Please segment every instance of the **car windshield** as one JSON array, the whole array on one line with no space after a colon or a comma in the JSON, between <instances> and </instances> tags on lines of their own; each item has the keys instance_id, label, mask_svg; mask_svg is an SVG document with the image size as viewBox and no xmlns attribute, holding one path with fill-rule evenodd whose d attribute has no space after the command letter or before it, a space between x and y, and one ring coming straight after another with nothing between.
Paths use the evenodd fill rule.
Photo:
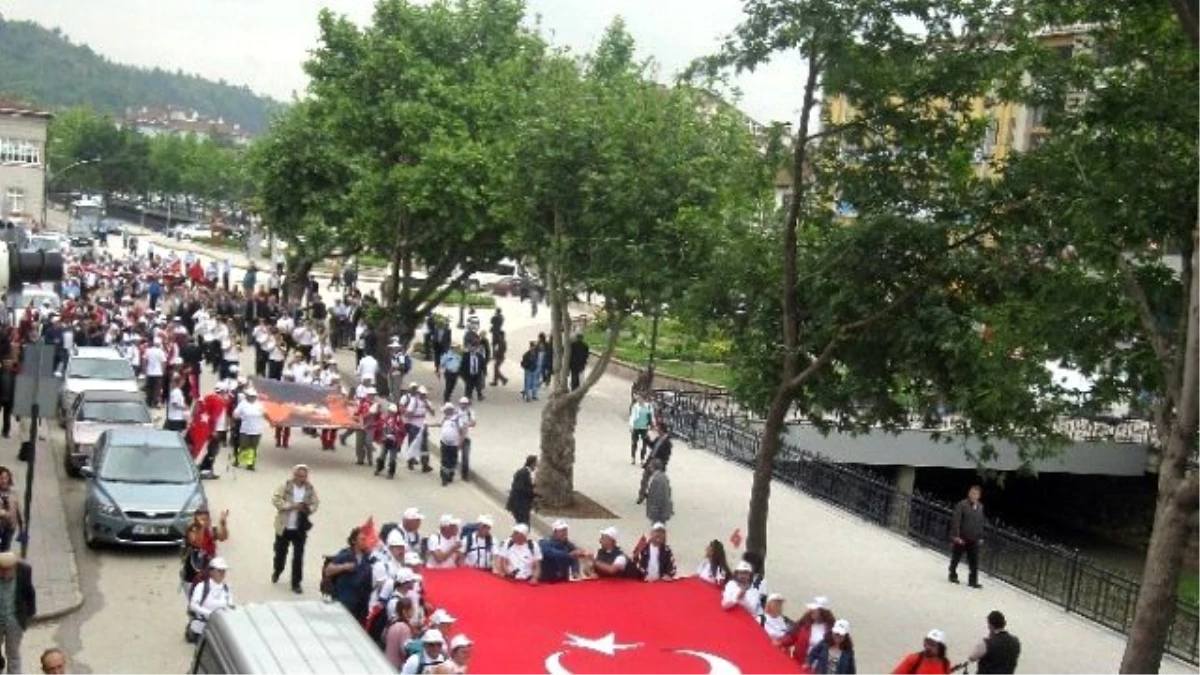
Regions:
<instances>
[{"instance_id":1,"label":"car windshield","mask_svg":"<svg viewBox=\"0 0 1200 675\"><path fill-rule=\"evenodd\" d=\"M114 482L187 484L195 481L195 471L194 466L187 452L178 447L154 447L146 445L136 446L110 446L105 450L98 476L101 480Z\"/></svg>"},{"instance_id":2,"label":"car windshield","mask_svg":"<svg viewBox=\"0 0 1200 675\"><path fill-rule=\"evenodd\" d=\"M24 309L29 306L32 301L34 308L40 308L43 302L49 302L52 308L57 309L61 307L61 299L57 294L46 292L43 293L23 291L14 295L11 304L12 307Z\"/></svg>"},{"instance_id":3,"label":"car windshield","mask_svg":"<svg viewBox=\"0 0 1200 675\"><path fill-rule=\"evenodd\" d=\"M35 236L30 238L29 243L29 249L52 252L53 251L58 251L61 247L57 239L49 237L39 237Z\"/></svg>"},{"instance_id":4,"label":"car windshield","mask_svg":"<svg viewBox=\"0 0 1200 675\"><path fill-rule=\"evenodd\" d=\"M145 424L151 422L149 411L143 403L136 401L85 401L81 406L77 417L79 421L118 423Z\"/></svg>"},{"instance_id":5,"label":"car windshield","mask_svg":"<svg viewBox=\"0 0 1200 675\"><path fill-rule=\"evenodd\" d=\"M67 378L86 379L123 380L135 380L135 375L129 362L123 359L107 359L73 358L68 363Z\"/></svg>"}]
</instances>

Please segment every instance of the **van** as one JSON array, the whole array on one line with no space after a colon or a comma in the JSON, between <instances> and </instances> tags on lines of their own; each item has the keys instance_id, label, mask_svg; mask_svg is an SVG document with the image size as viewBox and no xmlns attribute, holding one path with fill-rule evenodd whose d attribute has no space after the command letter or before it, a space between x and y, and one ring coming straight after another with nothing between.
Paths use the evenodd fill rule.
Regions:
<instances>
[{"instance_id":1,"label":"van","mask_svg":"<svg viewBox=\"0 0 1200 675\"><path fill-rule=\"evenodd\" d=\"M295 675L325 673L358 673L391 675L396 672L358 622L338 602L310 601L277 601L253 604L220 610L212 614L197 647L189 673L224 674L264 674Z\"/></svg>"}]
</instances>

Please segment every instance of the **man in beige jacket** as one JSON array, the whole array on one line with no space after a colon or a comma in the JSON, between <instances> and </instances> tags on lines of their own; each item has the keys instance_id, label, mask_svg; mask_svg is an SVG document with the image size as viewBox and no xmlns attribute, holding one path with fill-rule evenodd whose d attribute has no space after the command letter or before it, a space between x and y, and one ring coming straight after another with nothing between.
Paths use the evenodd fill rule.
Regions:
<instances>
[{"instance_id":1,"label":"man in beige jacket","mask_svg":"<svg viewBox=\"0 0 1200 675\"><path fill-rule=\"evenodd\" d=\"M292 549L291 584L294 593L302 594L303 558L308 532L312 526L311 518L319 506L319 499L315 489L309 480L309 468L302 463L293 468L292 478L279 487L273 494L272 503L276 511L275 521L274 560L272 583L276 583L282 574L287 560L289 543Z\"/></svg>"}]
</instances>

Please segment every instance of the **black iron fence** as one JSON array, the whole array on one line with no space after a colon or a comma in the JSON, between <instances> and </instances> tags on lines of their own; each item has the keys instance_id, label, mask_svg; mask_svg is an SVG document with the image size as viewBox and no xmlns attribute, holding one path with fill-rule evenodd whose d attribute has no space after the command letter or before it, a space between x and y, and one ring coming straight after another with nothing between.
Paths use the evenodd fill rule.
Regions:
<instances>
[{"instance_id":1,"label":"black iron fence","mask_svg":"<svg viewBox=\"0 0 1200 675\"><path fill-rule=\"evenodd\" d=\"M1114 630L1127 634L1131 625L1140 583L1093 561L1074 550L1053 544L1005 526L990 524L981 553L980 567L985 573ZM948 553L951 506L919 494L906 494L894 487L886 477L861 467L837 464L785 442L773 471L775 479L873 523L891 529L931 549ZM676 434L695 446L744 466L752 467L762 436L727 396L703 392L654 391L655 403ZM1166 651L1192 664L1197 664L1200 617L1197 606L1178 601Z\"/></svg>"}]
</instances>

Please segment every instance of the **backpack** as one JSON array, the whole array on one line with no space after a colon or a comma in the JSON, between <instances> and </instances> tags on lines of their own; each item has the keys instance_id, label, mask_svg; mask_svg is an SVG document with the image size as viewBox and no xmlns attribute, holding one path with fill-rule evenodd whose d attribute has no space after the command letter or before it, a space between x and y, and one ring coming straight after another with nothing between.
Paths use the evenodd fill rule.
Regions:
<instances>
[{"instance_id":1,"label":"backpack","mask_svg":"<svg viewBox=\"0 0 1200 675\"><path fill-rule=\"evenodd\" d=\"M382 650L385 645L387 631L400 617L390 618L388 610L401 596L395 594L386 601L376 606L367 619L366 626L366 632Z\"/></svg>"},{"instance_id":2,"label":"backpack","mask_svg":"<svg viewBox=\"0 0 1200 675\"><path fill-rule=\"evenodd\" d=\"M198 582L203 584L201 596L199 603L201 606L205 602L211 591L211 580L206 578L202 582ZM200 618L192 612L190 608L191 600L191 593L194 592L194 585L189 590L189 618Z\"/></svg>"},{"instance_id":3,"label":"backpack","mask_svg":"<svg viewBox=\"0 0 1200 675\"><path fill-rule=\"evenodd\" d=\"M465 543L464 560L474 551L478 551L482 550L489 551L493 550L493 536L490 534L482 539L483 545L482 547L478 545L480 540L477 536L479 527L479 523L468 523L463 526L460 531L460 539Z\"/></svg>"},{"instance_id":4,"label":"backpack","mask_svg":"<svg viewBox=\"0 0 1200 675\"><path fill-rule=\"evenodd\" d=\"M335 556L322 556L321 574L319 590L322 595L328 597L332 597L334 592L334 578L326 575L326 571L333 563Z\"/></svg>"}]
</instances>

